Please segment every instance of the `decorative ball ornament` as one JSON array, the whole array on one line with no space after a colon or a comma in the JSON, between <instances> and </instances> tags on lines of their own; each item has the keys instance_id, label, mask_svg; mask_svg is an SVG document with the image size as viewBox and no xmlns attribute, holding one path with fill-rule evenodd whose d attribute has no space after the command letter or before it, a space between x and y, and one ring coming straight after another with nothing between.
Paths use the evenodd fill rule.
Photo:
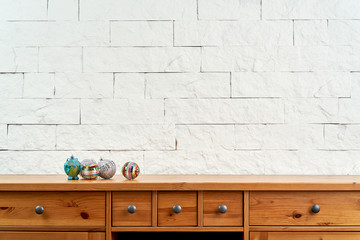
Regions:
<instances>
[{"instance_id":1,"label":"decorative ball ornament","mask_svg":"<svg viewBox=\"0 0 360 240\"><path fill-rule=\"evenodd\" d=\"M122 172L123 176L129 180L132 180L136 178L140 173L140 169L138 165L134 162L127 162L123 165L122 170Z\"/></svg>"},{"instance_id":2,"label":"decorative ball ornament","mask_svg":"<svg viewBox=\"0 0 360 240\"><path fill-rule=\"evenodd\" d=\"M74 156L70 156L72 157L68 158L64 165L64 170L65 172L68 176L68 180L77 180L79 179L78 174L80 173L81 169L81 164L78 159L79 158L74 158Z\"/></svg>"},{"instance_id":3,"label":"decorative ball ornament","mask_svg":"<svg viewBox=\"0 0 360 240\"><path fill-rule=\"evenodd\" d=\"M113 177L115 175L116 171L116 164L111 160L103 159L101 158L98 164L99 168L99 176L105 179L109 179Z\"/></svg>"},{"instance_id":4,"label":"decorative ball ornament","mask_svg":"<svg viewBox=\"0 0 360 240\"><path fill-rule=\"evenodd\" d=\"M90 159L86 159L88 160L83 160L81 163L81 176L85 179L92 180L97 178L99 174L99 167L95 160Z\"/></svg>"}]
</instances>

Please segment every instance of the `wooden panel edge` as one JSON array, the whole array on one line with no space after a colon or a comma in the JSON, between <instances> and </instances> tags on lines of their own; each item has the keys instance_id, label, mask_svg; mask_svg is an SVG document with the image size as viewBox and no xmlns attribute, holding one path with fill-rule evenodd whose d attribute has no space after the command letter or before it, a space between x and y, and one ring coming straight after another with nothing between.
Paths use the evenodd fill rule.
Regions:
<instances>
[{"instance_id":1,"label":"wooden panel edge","mask_svg":"<svg viewBox=\"0 0 360 240\"><path fill-rule=\"evenodd\" d=\"M249 226L249 231L252 232L360 232L360 226Z\"/></svg>"},{"instance_id":2,"label":"wooden panel edge","mask_svg":"<svg viewBox=\"0 0 360 240\"><path fill-rule=\"evenodd\" d=\"M36 232L40 232L44 231L49 232L75 232L73 231L80 232L103 232L107 231L105 226L0 226L0 231L17 231Z\"/></svg>"},{"instance_id":3,"label":"wooden panel edge","mask_svg":"<svg viewBox=\"0 0 360 240\"><path fill-rule=\"evenodd\" d=\"M103 232L91 232L87 235L89 236L88 239L89 240L105 240L106 236L104 235L107 235Z\"/></svg>"},{"instance_id":4,"label":"wooden panel edge","mask_svg":"<svg viewBox=\"0 0 360 240\"><path fill-rule=\"evenodd\" d=\"M250 192L248 191L244 191L243 194L243 218L244 236L244 240L248 240L250 239L249 230L249 225L250 209L249 204L250 206Z\"/></svg>"},{"instance_id":5,"label":"wooden panel edge","mask_svg":"<svg viewBox=\"0 0 360 240\"><path fill-rule=\"evenodd\" d=\"M250 232L250 240L268 240L268 233L266 232Z\"/></svg>"},{"instance_id":6,"label":"wooden panel edge","mask_svg":"<svg viewBox=\"0 0 360 240\"><path fill-rule=\"evenodd\" d=\"M112 227L112 231L115 232L241 232L245 231L243 227Z\"/></svg>"},{"instance_id":7,"label":"wooden panel edge","mask_svg":"<svg viewBox=\"0 0 360 240\"><path fill-rule=\"evenodd\" d=\"M158 225L157 218L157 207L158 203L157 198L158 200L157 195L157 191L152 191L152 227L156 227Z\"/></svg>"},{"instance_id":8,"label":"wooden panel edge","mask_svg":"<svg viewBox=\"0 0 360 240\"><path fill-rule=\"evenodd\" d=\"M106 228L106 237L105 235L106 240L112 240L112 235L111 231L112 223L112 192L108 191L107 193L106 191L106 203L105 208L106 206L106 222L105 220Z\"/></svg>"},{"instance_id":9,"label":"wooden panel edge","mask_svg":"<svg viewBox=\"0 0 360 240\"><path fill-rule=\"evenodd\" d=\"M203 227L204 226L203 211L203 191L198 191L198 204L197 202L198 208L198 225L199 227Z\"/></svg>"}]
</instances>

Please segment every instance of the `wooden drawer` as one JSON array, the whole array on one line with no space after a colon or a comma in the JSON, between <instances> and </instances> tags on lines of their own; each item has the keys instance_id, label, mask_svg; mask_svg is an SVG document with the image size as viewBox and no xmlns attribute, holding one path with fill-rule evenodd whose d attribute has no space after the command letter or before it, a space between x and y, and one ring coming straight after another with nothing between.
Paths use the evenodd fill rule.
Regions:
<instances>
[{"instance_id":1,"label":"wooden drawer","mask_svg":"<svg viewBox=\"0 0 360 240\"><path fill-rule=\"evenodd\" d=\"M101 232L0 232L0 240L25 240L23 239L30 240L69 240L105 240L105 233Z\"/></svg>"},{"instance_id":2,"label":"wooden drawer","mask_svg":"<svg viewBox=\"0 0 360 240\"><path fill-rule=\"evenodd\" d=\"M152 203L151 199L152 197L151 192L112 192L112 222L113 226L151 226L151 213Z\"/></svg>"},{"instance_id":3,"label":"wooden drawer","mask_svg":"<svg viewBox=\"0 0 360 240\"><path fill-rule=\"evenodd\" d=\"M251 232L250 235L250 240L305 240L360 240L360 232Z\"/></svg>"},{"instance_id":4,"label":"wooden drawer","mask_svg":"<svg viewBox=\"0 0 360 240\"><path fill-rule=\"evenodd\" d=\"M239 191L204 191L203 194L203 210L204 226L243 226L243 193Z\"/></svg>"},{"instance_id":5,"label":"wooden drawer","mask_svg":"<svg viewBox=\"0 0 360 240\"><path fill-rule=\"evenodd\" d=\"M360 192L250 192L250 225L323 225L327 226L332 225L360 225ZM311 208L315 205L319 205L320 209L319 213L314 213Z\"/></svg>"},{"instance_id":6,"label":"wooden drawer","mask_svg":"<svg viewBox=\"0 0 360 240\"><path fill-rule=\"evenodd\" d=\"M105 192L0 192L0 226L83 226L105 226ZM37 206L41 206L44 210L42 214L38 214L34 211Z\"/></svg>"},{"instance_id":7,"label":"wooden drawer","mask_svg":"<svg viewBox=\"0 0 360 240\"><path fill-rule=\"evenodd\" d=\"M158 226L197 226L197 192L189 191L191 192L158 192ZM181 212L175 214L173 207L176 206L181 206Z\"/></svg>"}]
</instances>

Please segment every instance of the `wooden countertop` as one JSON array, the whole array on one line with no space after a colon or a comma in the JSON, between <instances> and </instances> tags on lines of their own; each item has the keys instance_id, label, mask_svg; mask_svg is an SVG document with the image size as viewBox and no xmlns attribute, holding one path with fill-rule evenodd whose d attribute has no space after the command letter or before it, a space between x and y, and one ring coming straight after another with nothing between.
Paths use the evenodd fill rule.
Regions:
<instances>
[{"instance_id":1,"label":"wooden countertop","mask_svg":"<svg viewBox=\"0 0 360 240\"><path fill-rule=\"evenodd\" d=\"M254 190L263 191L276 190L280 191L289 190L314 190L335 191L360 190L360 176L356 175L347 175L343 176L339 175L147 175L143 174L133 181L127 180L120 174L115 175L112 179L107 180L103 179L93 180L67 180L67 175L0 175L0 191L99 191L142 190L243 190Z\"/></svg>"}]
</instances>

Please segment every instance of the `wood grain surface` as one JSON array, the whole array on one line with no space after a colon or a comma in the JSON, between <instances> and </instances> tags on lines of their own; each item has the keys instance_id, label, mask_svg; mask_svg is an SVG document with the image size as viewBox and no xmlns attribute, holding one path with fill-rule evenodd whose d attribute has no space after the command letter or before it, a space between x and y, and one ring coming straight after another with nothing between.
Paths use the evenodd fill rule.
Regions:
<instances>
[{"instance_id":1,"label":"wood grain surface","mask_svg":"<svg viewBox=\"0 0 360 240\"><path fill-rule=\"evenodd\" d=\"M197 226L197 192L193 191L188 192L186 191L184 192L158 192L158 226ZM172 207L176 205L180 205L182 209L180 213L174 213Z\"/></svg>"},{"instance_id":2,"label":"wood grain surface","mask_svg":"<svg viewBox=\"0 0 360 240\"><path fill-rule=\"evenodd\" d=\"M99 192L89 193L85 192L0 192L0 225L4 226L91 226L105 226L105 192ZM41 214L36 214L34 209L38 206L42 206L45 211Z\"/></svg>"},{"instance_id":3,"label":"wood grain surface","mask_svg":"<svg viewBox=\"0 0 360 240\"><path fill-rule=\"evenodd\" d=\"M55 240L105 240L105 233L93 232L1 232L0 235L0 240L50 240L48 239Z\"/></svg>"},{"instance_id":4,"label":"wood grain surface","mask_svg":"<svg viewBox=\"0 0 360 240\"><path fill-rule=\"evenodd\" d=\"M151 192L147 191L143 192L144 191L136 192L127 192L121 191L123 192L113 192L112 203L112 226L151 226L152 208L152 196ZM133 204L136 208L136 213L128 213L128 207Z\"/></svg>"},{"instance_id":5,"label":"wood grain surface","mask_svg":"<svg viewBox=\"0 0 360 240\"><path fill-rule=\"evenodd\" d=\"M360 192L250 192L250 225L299 225L303 226L308 225L331 226L338 225L360 225ZM314 213L310 210L314 204L320 205L320 213Z\"/></svg>"},{"instance_id":6,"label":"wood grain surface","mask_svg":"<svg viewBox=\"0 0 360 240\"><path fill-rule=\"evenodd\" d=\"M360 240L360 232L304 232L251 232L250 235L250 240Z\"/></svg>"},{"instance_id":7,"label":"wood grain surface","mask_svg":"<svg viewBox=\"0 0 360 240\"><path fill-rule=\"evenodd\" d=\"M203 194L203 212L204 226L243 226L243 192L239 191L204 191ZM227 205L227 213L219 213L219 205Z\"/></svg>"},{"instance_id":8,"label":"wood grain surface","mask_svg":"<svg viewBox=\"0 0 360 240\"><path fill-rule=\"evenodd\" d=\"M335 191L360 190L360 175L346 175L319 175L321 176L312 175L229 175L141 175L133 181L127 180L120 174L115 175L112 179L84 180L67 180L67 175L0 175L0 191L121 191L148 190L152 191L171 190L177 191L190 190L259 190L263 191L282 190L288 190L292 191L299 190L314 190Z\"/></svg>"}]
</instances>

